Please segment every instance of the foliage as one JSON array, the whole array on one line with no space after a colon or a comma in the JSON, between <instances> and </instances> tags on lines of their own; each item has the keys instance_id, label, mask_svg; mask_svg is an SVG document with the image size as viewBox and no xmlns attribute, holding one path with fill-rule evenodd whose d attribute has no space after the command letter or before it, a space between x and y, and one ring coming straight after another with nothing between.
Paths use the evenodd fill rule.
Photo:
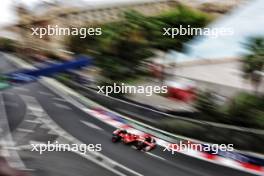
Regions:
<instances>
[{"instance_id":1,"label":"foliage","mask_svg":"<svg viewBox=\"0 0 264 176\"><path fill-rule=\"evenodd\" d=\"M122 21L109 23L102 25L103 34L100 36L88 36L84 39L82 39L78 36L74 36L69 39L68 44L70 50L76 53L82 53L90 55L96 59L96 63L99 68L101 68L102 76L106 78L104 81L108 80L110 82L114 81L116 82L130 79L137 76L140 70L140 66L145 59L153 55L151 51L153 48L160 49L165 51L171 49L182 50L183 44L194 36L180 36L177 38L172 39L168 37L163 37L163 28L168 27L177 27L181 24L186 26L188 24L194 27L201 27L206 25L209 21L209 17L201 12L196 11L186 7L180 6L178 8L155 17L147 17L135 11L129 11L124 13L124 18Z\"/></svg>"},{"instance_id":2,"label":"foliage","mask_svg":"<svg viewBox=\"0 0 264 176\"><path fill-rule=\"evenodd\" d=\"M0 49L1 49L5 51L11 52L14 51L16 42L13 40L5 38L0 38Z\"/></svg>"},{"instance_id":3,"label":"foliage","mask_svg":"<svg viewBox=\"0 0 264 176\"><path fill-rule=\"evenodd\" d=\"M163 32L163 28L179 28L181 24L181 26L187 28L188 26L193 28L197 28L206 26L211 20L211 18L206 14L200 11L195 10L185 6L178 6L177 8L171 11L165 13L157 17L152 18L153 24L156 24L156 29L158 28L159 30L153 30L153 32L156 32L156 36L150 33L149 36L153 38L149 40L153 43L152 47L166 51L172 49L179 51L183 51L183 44L191 39L196 36L190 35L181 35L175 36L177 37L173 39L170 37L166 37L162 35L164 31Z\"/></svg>"},{"instance_id":4,"label":"foliage","mask_svg":"<svg viewBox=\"0 0 264 176\"><path fill-rule=\"evenodd\" d=\"M244 46L248 49L248 53L242 59L242 69L244 73L244 77L250 80L255 89L256 94L244 93L243 92L239 94L235 97L228 103L220 107L216 102L217 100L211 96L209 92L205 92L198 96L198 100L196 104L196 108L202 113L201 117L202 116L208 117L209 116L213 118L209 119L218 122L226 123L234 125L247 127L254 128L264 128L264 96L258 93L258 88L262 81L262 77L261 73L264 69L264 38L260 37L251 37L248 41Z\"/></svg>"},{"instance_id":5,"label":"foliage","mask_svg":"<svg viewBox=\"0 0 264 176\"><path fill-rule=\"evenodd\" d=\"M258 96L253 94L247 93L240 93L230 101L222 105L218 105L217 100L213 94L208 92L201 92L198 96L195 106L196 108L201 114L202 119L209 120L217 122L225 123L233 125L246 127L253 128L264 128L264 96Z\"/></svg>"},{"instance_id":6,"label":"foliage","mask_svg":"<svg viewBox=\"0 0 264 176\"><path fill-rule=\"evenodd\" d=\"M246 48L248 49L249 53L243 57L242 62L243 63L242 68L244 75L245 78L250 80L255 89L256 93L258 93L258 88L262 81L262 75L259 73L263 72L264 68L264 38L258 37L251 37L245 45Z\"/></svg>"},{"instance_id":7,"label":"foliage","mask_svg":"<svg viewBox=\"0 0 264 176\"><path fill-rule=\"evenodd\" d=\"M235 124L241 126L246 126L260 128L264 128L264 97L262 96L258 96L251 94L245 93L241 93L236 97L232 100L227 109L227 112L231 121Z\"/></svg>"},{"instance_id":8,"label":"foliage","mask_svg":"<svg viewBox=\"0 0 264 176\"><path fill-rule=\"evenodd\" d=\"M102 70L103 75L109 79L113 81L120 81L125 80L137 75L138 69L143 60L149 57L153 55L152 54L142 33L139 29L138 31L139 26L131 22L129 18L124 22L120 23L115 29L106 27L103 28L104 34L99 38L101 45L100 50L100 54L96 56L97 58L97 64Z\"/></svg>"},{"instance_id":9,"label":"foliage","mask_svg":"<svg viewBox=\"0 0 264 176\"><path fill-rule=\"evenodd\" d=\"M204 115L215 118L220 116L220 110L219 112L220 106L217 104L216 99L216 98L212 92L206 91L208 92L201 92L197 95L197 99L195 105L195 107L198 111L203 112L203 116Z\"/></svg>"}]
</instances>

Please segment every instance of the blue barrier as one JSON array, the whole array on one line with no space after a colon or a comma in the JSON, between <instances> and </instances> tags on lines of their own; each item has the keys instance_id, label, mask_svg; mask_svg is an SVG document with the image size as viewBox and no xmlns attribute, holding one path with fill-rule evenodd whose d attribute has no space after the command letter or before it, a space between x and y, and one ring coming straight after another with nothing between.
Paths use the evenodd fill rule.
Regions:
<instances>
[{"instance_id":1,"label":"blue barrier","mask_svg":"<svg viewBox=\"0 0 264 176\"><path fill-rule=\"evenodd\" d=\"M20 82L29 82L34 81L40 77L43 76L53 76L54 74L66 71L80 69L83 67L85 67L93 64L92 60L91 58L87 56L81 55L74 59L73 60L61 63L56 63L47 65L43 67L35 69L36 70L26 69L25 69L6 74L7 78L11 81Z\"/></svg>"}]
</instances>

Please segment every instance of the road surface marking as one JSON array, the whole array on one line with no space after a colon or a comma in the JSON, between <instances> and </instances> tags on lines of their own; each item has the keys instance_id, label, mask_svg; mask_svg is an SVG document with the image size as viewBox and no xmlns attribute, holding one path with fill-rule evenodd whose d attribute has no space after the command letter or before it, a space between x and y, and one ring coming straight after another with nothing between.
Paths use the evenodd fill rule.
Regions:
<instances>
[{"instance_id":1,"label":"road surface marking","mask_svg":"<svg viewBox=\"0 0 264 176\"><path fill-rule=\"evenodd\" d=\"M82 123L89 127L99 130L104 131L103 129L96 125L86 121L81 120L81 124Z\"/></svg>"},{"instance_id":2,"label":"road surface marking","mask_svg":"<svg viewBox=\"0 0 264 176\"><path fill-rule=\"evenodd\" d=\"M13 89L20 91L28 92L31 91L27 88L20 87L16 87Z\"/></svg>"},{"instance_id":3,"label":"road surface marking","mask_svg":"<svg viewBox=\"0 0 264 176\"><path fill-rule=\"evenodd\" d=\"M25 121L30 123L41 124L42 122L38 120L32 120L26 119Z\"/></svg>"},{"instance_id":4,"label":"road surface marking","mask_svg":"<svg viewBox=\"0 0 264 176\"><path fill-rule=\"evenodd\" d=\"M145 153L151 156L162 160L167 160L164 158L149 152L147 152Z\"/></svg>"},{"instance_id":5,"label":"road surface marking","mask_svg":"<svg viewBox=\"0 0 264 176\"><path fill-rule=\"evenodd\" d=\"M22 132L30 133L34 133L34 131L32 130L20 128L17 128L17 131Z\"/></svg>"},{"instance_id":6,"label":"road surface marking","mask_svg":"<svg viewBox=\"0 0 264 176\"><path fill-rule=\"evenodd\" d=\"M97 160L93 157L85 155L83 155L77 152L80 156L82 156L87 159L94 162L95 163L107 169L120 176L126 176L126 174L124 174L117 170L112 167L117 166L124 169L125 170L135 175L139 176L143 176L143 175L117 162L106 156L101 154L102 153L96 153L96 155L97 155L111 163L113 166L109 166L109 164L105 164L100 161ZM72 98L66 96L63 94L62 96L62 92L51 89L53 92L59 95L66 100L78 108L87 108L84 105L78 102ZM78 139L76 138L74 138L75 143L77 143ZM37 103L38 105L38 103L35 99L35 103ZM46 117L50 118L49 116ZM94 152L93 155L95 155ZM49 88L51 87L46 87ZM55 121L54 123L56 124Z\"/></svg>"},{"instance_id":7,"label":"road surface marking","mask_svg":"<svg viewBox=\"0 0 264 176\"><path fill-rule=\"evenodd\" d=\"M24 171L32 172L36 171L36 169L25 168L20 170Z\"/></svg>"},{"instance_id":8,"label":"road surface marking","mask_svg":"<svg viewBox=\"0 0 264 176\"><path fill-rule=\"evenodd\" d=\"M85 158L97 164L120 176L125 176L127 175L115 169L107 164L102 163L102 161L99 161L93 157L92 157L89 155L84 155L80 153L76 152L76 153ZM47 115L45 116L45 112L41 107L38 102L35 98L31 99L26 99L30 97L23 97L25 101L26 100L31 100L29 101L31 102L27 101L26 102L27 105L31 105L33 104L35 105L34 108L28 107L30 110L37 110L37 112L42 112L42 117L45 117L46 119L50 119L51 118ZM114 165L124 169L125 170L133 174L133 175L142 176L144 176L118 163L103 155L99 153L96 154L98 155L105 160L107 160L107 162L111 162L111 164L115 164ZM61 131L63 134L60 135L60 128L55 128L50 126L51 130L53 130L60 136L66 137L64 138L75 143L76 143L80 142L77 140L79 139L73 138L75 140L70 140L68 139L72 136L65 132L64 134L64 130ZM43 119L42 119L44 123L48 123L47 125L51 125L48 122ZM57 125L56 122L52 121L53 123ZM50 121L52 120L47 120ZM97 128L99 128L98 126ZM68 135L65 135L66 134ZM32 144L32 141L31 142Z\"/></svg>"},{"instance_id":9,"label":"road surface marking","mask_svg":"<svg viewBox=\"0 0 264 176\"><path fill-rule=\"evenodd\" d=\"M52 96L54 95L48 92L43 91L39 91L39 94L48 96Z\"/></svg>"},{"instance_id":10,"label":"road surface marking","mask_svg":"<svg viewBox=\"0 0 264 176\"><path fill-rule=\"evenodd\" d=\"M48 134L53 135L58 135L58 133L56 132L57 131L52 130L48 131Z\"/></svg>"},{"instance_id":11,"label":"road surface marking","mask_svg":"<svg viewBox=\"0 0 264 176\"><path fill-rule=\"evenodd\" d=\"M53 97L53 100L64 102L67 102L67 100L57 97Z\"/></svg>"},{"instance_id":12,"label":"road surface marking","mask_svg":"<svg viewBox=\"0 0 264 176\"><path fill-rule=\"evenodd\" d=\"M7 133L8 134L3 137L1 136L0 144L1 144L3 150L6 147L14 147L15 143L14 144L13 138L10 131L8 123L8 120L5 107L0 105L0 116L3 118L0 118L0 124L1 124L5 125L5 129ZM26 168L17 151L13 150L9 151L1 151L4 152L8 152L9 154L9 155L6 159L9 164L11 167L15 167L21 169L22 169ZM3 102L3 97L1 93L0 94L0 102Z\"/></svg>"},{"instance_id":13,"label":"road surface marking","mask_svg":"<svg viewBox=\"0 0 264 176\"><path fill-rule=\"evenodd\" d=\"M56 107L68 110L72 110L73 109L69 107L69 106L58 103L53 103Z\"/></svg>"}]
</instances>

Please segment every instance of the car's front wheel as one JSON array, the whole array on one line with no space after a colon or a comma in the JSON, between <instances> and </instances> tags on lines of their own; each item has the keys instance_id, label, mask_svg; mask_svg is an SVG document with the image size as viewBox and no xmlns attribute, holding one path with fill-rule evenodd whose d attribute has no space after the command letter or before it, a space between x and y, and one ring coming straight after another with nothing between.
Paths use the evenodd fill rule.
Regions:
<instances>
[{"instance_id":1,"label":"car's front wheel","mask_svg":"<svg viewBox=\"0 0 264 176\"><path fill-rule=\"evenodd\" d=\"M144 142L137 142L136 146L137 150L143 150L145 146Z\"/></svg>"}]
</instances>

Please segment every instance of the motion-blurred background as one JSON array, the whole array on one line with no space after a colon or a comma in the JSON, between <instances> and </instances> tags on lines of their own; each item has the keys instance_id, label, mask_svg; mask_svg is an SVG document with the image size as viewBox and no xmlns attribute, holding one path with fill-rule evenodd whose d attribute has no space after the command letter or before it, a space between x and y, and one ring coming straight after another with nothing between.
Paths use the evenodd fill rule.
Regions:
<instances>
[{"instance_id":1,"label":"motion-blurred background","mask_svg":"<svg viewBox=\"0 0 264 176\"><path fill-rule=\"evenodd\" d=\"M0 13L0 45L1 55L6 54L21 58L25 61L40 68L53 63L62 63L76 59L79 55L92 57L93 65L77 71L69 71L57 74L54 78L86 97L120 114L132 117L136 120L165 131L178 135L205 142L223 144L233 144L236 149L262 158L264 151L264 85L263 81L264 71L264 38L263 34L264 22L264 2L260 0L183 0L138 0L134 1L126 0L107 1L79 0L72 1L60 0L33 1L25 0L5 0L1 2ZM112 99L96 93L97 85L113 85L114 83L127 85L160 86L164 85L168 86L168 93L149 96L138 94L111 94ZM49 25L63 27L102 27L102 35L83 38L79 36L46 36L42 38L32 35L32 28L44 28ZM209 36L179 35L174 38L163 35L163 28L177 28L181 25L186 27L189 25L194 28L202 27L217 28L225 27L233 29L234 34L230 36L221 36L214 38ZM9 82L1 75L0 89L7 89ZM1 56L1 73L10 72L4 64L3 58Z\"/></svg>"}]
</instances>

